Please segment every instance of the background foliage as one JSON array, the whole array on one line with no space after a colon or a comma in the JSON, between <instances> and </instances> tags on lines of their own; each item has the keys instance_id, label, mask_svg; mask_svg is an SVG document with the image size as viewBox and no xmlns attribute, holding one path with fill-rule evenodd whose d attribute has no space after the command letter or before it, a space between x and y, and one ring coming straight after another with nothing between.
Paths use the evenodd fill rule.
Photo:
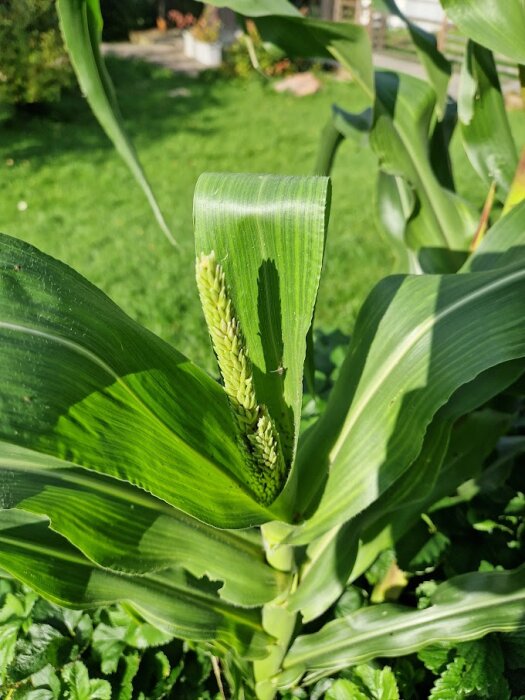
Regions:
<instances>
[{"instance_id":1,"label":"background foliage","mask_svg":"<svg viewBox=\"0 0 525 700\"><path fill-rule=\"evenodd\" d=\"M63 89L73 84L73 75L58 25L54 0L6 0L0 4L0 101L12 105L28 105L58 101Z\"/></svg>"}]
</instances>

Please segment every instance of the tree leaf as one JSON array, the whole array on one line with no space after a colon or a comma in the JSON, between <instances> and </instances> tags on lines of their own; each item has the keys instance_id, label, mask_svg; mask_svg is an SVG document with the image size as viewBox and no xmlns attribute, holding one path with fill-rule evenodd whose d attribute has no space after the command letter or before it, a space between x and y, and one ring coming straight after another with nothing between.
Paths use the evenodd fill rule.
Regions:
<instances>
[{"instance_id":1,"label":"tree leaf","mask_svg":"<svg viewBox=\"0 0 525 700\"><path fill-rule=\"evenodd\" d=\"M492 0L441 0L442 5L450 20L455 23L464 34L478 43L494 51L504 55L521 64L525 64L525 45L523 39L525 35L525 0L506 0L504 10Z\"/></svg>"},{"instance_id":2,"label":"tree leaf","mask_svg":"<svg viewBox=\"0 0 525 700\"><path fill-rule=\"evenodd\" d=\"M198 580L178 568L137 577L116 574L96 567L63 538L49 530L45 522L37 516L14 510L2 510L0 514L0 566L47 598L58 604L76 608L91 608L118 602L128 602L148 622L171 635L196 641L216 641L234 648L242 655L252 658L264 657L269 638L263 631L259 612L235 607L220 600L212 584Z\"/></svg>"},{"instance_id":3,"label":"tree leaf","mask_svg":"<svg viewBox=\"0 0 525 700\"><path fill-rule=\"evenodd\" d=\"M525 566L515 570L484 573L472 573L456 577L439 586L432 598L432 606L423 610L415 610L387 604L368 607L328 623L318 632L298 637L287 654L284 664L285 673L309 671L304 682L310 683L323 676L375 657L396 657L408 654L435 642L465 641L479 638L492 631L513 631L524 627L523 608L525 597Z\"/></svg>"},{"instance_id":4,"label":"tree leaf","mask_svg":"<svg viewBox=\"0 0 525 700\"><path fill-rule=\"evenodd\" d=\"M240 605L251 606L260 605L276 597L286 582L286 577L266 565L260 539L255 533L219 530L206 525L142 491L120 481L78 468L68 462L0 442L0 508L17 508L48 517L53 530L63 535L93 561L101 566L126 573L140 574L180 565L196 577L206 576L225 582L219 594L225 599Z\"/></svg>"},{"instance_id":5,"label":"tree leaf","mask_svg":"<svg viewBox=\"0 0 525 700\"><path fill-rule=\"evenodd\" d=\"M495 62L491 52L487 49L470 41L468 43L461 74L460 93L458 100L458 109L464 146L472 165L489 187L494 180L501 189L501 200L505 200L510 189L518 161L518 156L510 128Z\"/></svg>"},{"instance_id":6,"label":"tree leaf","mask_svg":"<svg viewBox=\"0 0 525 700\"><path fill-rule=\"evenodd\" d=\"M145 175L133 145L125 131L113 86L100 52L99 46L101 39L103 21L98 0L57 0L57 8L64 40L81 87L95 116L142 189L161 229L171 243L177 245L160 209L150 185Z\"/></svg>"},{"instance_id":7,"label":"tree leaf","mask_svg":"<svg viewBox=\"0 0 525 700\"><path fill-rule=\"evenodd\" d=\"M0 439L23 446L132 483L201 520L220 527L244 527L270 519L269 512L258 505L248 490L244 458L237 447L236 434L223 388L174 349L130 319L104 295L68 267L26 244L6 236L0 236L0 338L3 360L0 369L2 400L0 408Z\"/></svg>"}]
</instances>

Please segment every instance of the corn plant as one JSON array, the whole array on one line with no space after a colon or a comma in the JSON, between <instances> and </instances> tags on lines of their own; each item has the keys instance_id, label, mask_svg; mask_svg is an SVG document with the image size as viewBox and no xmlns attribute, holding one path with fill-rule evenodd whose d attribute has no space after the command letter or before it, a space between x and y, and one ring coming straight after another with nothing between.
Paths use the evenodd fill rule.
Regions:
<instances>
[{"instance_id":1,"label":"corn plant","mask_svg":"<svg viewBox=\"0 0 525 700\"><path fill-rule=\"evenodd\" d=\"M386 187L395 202L385 220L400 233L421 270L435 273L389 277L375 287L361 309L347 356L324 411L304 432L300 430L303 378L323 260L330 195L328 178L206 174L200 178L195 195L196 282L221 378L218 383L181 354L130 319L99 291L66 266L10 236L0 237L0 398L0 566L53 602L83 609L121 601L134 616L173 636L198 642L218 658L233 697L271 699L281 689L305 686L342 668L377 657L397 657L437 641L462 641L523 627L525 569L469 573L441 584L424 611L380 603L334 619L333 603L385 550L408 533L423 513L466 481L478 477L489 454L510 459L499 447L523 389L525 342L525 204L509 207L473 252L469 250L477 214L446 188L427 157L430 126L445 124L447 68L417 28L409 26L426 64L431 87L404 76L373 75L369 42L364 28L304 19L285 1L229 2L237 10L255 18L261 35L297 55L335 58L348 68L374 108L358 118L341 114L342 123L365 130L384 152ZM166 234L170 235L123 127L98 48L100 17L97 0L58 0L62 26L77 74L92 108L145 191ZM343 131L329 127L325 162L329 164ZM473 21L482 41L488 33L478 12ZM487 66L482 50L472 49L472 60ZM511 180L505 160L498 188ZM487 403L506 392L498 411ZM418 138L407 148L415 123Z\"/></svg>"},{"instance_id":2,"label":"corn plant","mask_svg":"<svg viewBox=\"0 0 525 700\"><path fill-rule=\"evenodd\" d=\"M457 100L448 93L454 65L438 50L436 37L413 23L401 12L394 0L375 0L374 7L394 15L404 23L425 74L425 79L390 71L376 71L373 89L363 90L368 105L362 112L355 113L334 105L331 117L322 134L315 171L328 176L341 143L347 138L361 146L366 143L378 158L377 215L408 267L415 272L455 272L461 267L468 253L486 232L490 218L507 211L524 196L523 157L519 168L518 154L505 107L494 50L516 63L523 90L525 55L520 37L525 23L525 10L520 0L510 0L504 11L484 2L474 3L467 0L441 0L444 10L466 36L466 48L461 69ZM474 201L458 194L449 150L451 141L458 130L465 153L486 188L486 200L481 210Z\"/></svg>"},{"instance_id":3,"label":"corn plant","mask_svg":"<svg viewBox=\"0 0 525 700\"><path fill-rule=\"evenodd\" d=\"M220 660L234 697L273 698L279 689L309 683L340 668L378 656L400 656L434 641L473 639L494 630L509 631L523 626L525 570L476 572L454 578L439 587L425 611L380 603L304 630L325 615L344 588L416 522L421 512L475 474L509 424L498 412L481 410L488 400L515 384L524 371L525 205L519 205L495 225L458 275L393 276L378 283L361 310L346 360L322 416L304 432L299 432L304 362L323 259L330 186L327 178L206 174L199 179L195 195L196 280L221 378L220 384L170 346L141 327L76 272L25 243L4 235L0 239L0 338L3 362L0 367L0 566L55 603L84 609L117 601L168 634L202 643Z\"/></svg>"}]
</instances>

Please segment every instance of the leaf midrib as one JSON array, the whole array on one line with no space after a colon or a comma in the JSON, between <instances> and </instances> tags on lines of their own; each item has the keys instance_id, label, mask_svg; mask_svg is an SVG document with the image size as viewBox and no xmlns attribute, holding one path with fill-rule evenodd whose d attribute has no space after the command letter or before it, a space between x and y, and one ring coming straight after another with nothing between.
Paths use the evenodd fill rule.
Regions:
<instances>
[{"instance_id":1,"label":"leaf midrib","mask_svg":"<svg viewBox=\"0 0 525 700\"><path fill-rule=\"evenodd\" d=\"M525 276L525 269L520 269L515 272L484 286L454 302L444 309L421 323L397 346L397 350L391 353L388 360L375 372L374 377L351 413L329 455L330 463L334 462L342 448L355 424L367 406L379 390L392 371L409 352L424 336L431 328L448 316L479 298L509 284Z\"/></svg>"},{"instance_id":2,"label":"leaf midrib","mask_svg":"<svg viewBox=\"0 0 525 700\"><path fill-rule=\"evenodd\" d=\"M390 117L393 128L398 136L409 157L421 187L425 194L434 218L438 225L440 234L446 247L452 250L451 243L448 239L446 232L448 228L447 224L441 218L440 211L440 207L434 205L433 197L430 195L431 187L427 182L427 178L423 176L423 169L426 165L426 161L416 157L412 147L410 138L406 138L403 130L398 127L394 118ZM431 189L437 192L443 197L444 196L436 180L435 187ZM384 110L388 115L388 110L378 97L378 102L381 102ZM434 174L430 173L430 177L435 180ZM428 176L429 170L427 165L426 169ZM404 175L402 179L407 179Z\"/></svg>"},{"instance_id":3,"label":"leaf midrib","mask_svg":"<svg viewBox=\"0 0 525 700\"><path fill-rule=\"evenodd\" d=\"M61 336L54 335L50 333L19 324L15 324L5 321L0 321L0 327L15 332L40 337L63 346L87 359L101 368L115 381L125 389L141 408L143 413L151 417L171 439L185 447L195 456L205 461L208 466L219 469L240 487L245 494L249 496L243 484L238 481L233 474L228 471L221 465L212 461L206 456L184 441L170 429L168 425L148 406L142 400L112 367L94 353L78 344ZM89 467L78 465L88 469Z\"/></svg>"},{"instance_id":4,"label":"leaf midrib","mask_svg":"<svg viewBox=\"0 0 525 700\"><path fill-rule=\"evenodd\" d=\"M492 599L484 601L475 600L469 604L451 604L451 610L432 615L432 608L428 608L427 621L423 615L419 615L420 612L427 612L414 610L401 611L397 619L390 622L390 628L382 621L376 621L378 625L383 622L383 626L369 631L365 631L359 634L347 624L352 633L351 645L358 643L362 640L367 641L390 634L392 632L409 631L413 628L418 628L425 624L440 623L451 618L457 619L461 615L470 613L474 610L476 611L490 609L494 607L506 607L512 604L525 600L525 589L513 595L507 595L504 601L499 600L496 593L488 592ZM341 649L341 640L339 639L322 646L322 656ZM297 658L290 666L305 662L312 654L304 653ZM402 622L402 616L419 614L417 620L413 619L407 622ZM319 653L318 648L314 653ZM434 607L438 608L439 604Z\"/></svg>"}]
</instances>

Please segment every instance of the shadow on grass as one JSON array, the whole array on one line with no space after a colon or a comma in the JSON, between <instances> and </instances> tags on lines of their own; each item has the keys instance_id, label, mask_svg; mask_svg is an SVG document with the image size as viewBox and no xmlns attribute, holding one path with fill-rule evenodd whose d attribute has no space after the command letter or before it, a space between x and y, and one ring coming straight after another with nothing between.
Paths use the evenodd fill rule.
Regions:
<instances>
[{"instance_id":1,"label":"shadow on grass","mask_svg":"<svg viewBox=\"0 0 525 700\"><path fill-rule=\"evenodd\" d=\"M192 77L141 61L108 57L106 63L116 89L117 97L128 133L133 140L153 141L177 130L181 130L199 137L210 135L214 131L211 126L204 128L195 124L193 116L205 108L220 103L213 87L225 79L221 75L211 72L206 72L197 77ZM30 159L34 168L65 153L89 152L91 160L103 160L113 147L104 133L79 90L76 88L64 93L59 103L27 110L18 110L8 119L0 123L0 152L4 158L11 158L16 161Z\"/></svg>"}]
</instances>

